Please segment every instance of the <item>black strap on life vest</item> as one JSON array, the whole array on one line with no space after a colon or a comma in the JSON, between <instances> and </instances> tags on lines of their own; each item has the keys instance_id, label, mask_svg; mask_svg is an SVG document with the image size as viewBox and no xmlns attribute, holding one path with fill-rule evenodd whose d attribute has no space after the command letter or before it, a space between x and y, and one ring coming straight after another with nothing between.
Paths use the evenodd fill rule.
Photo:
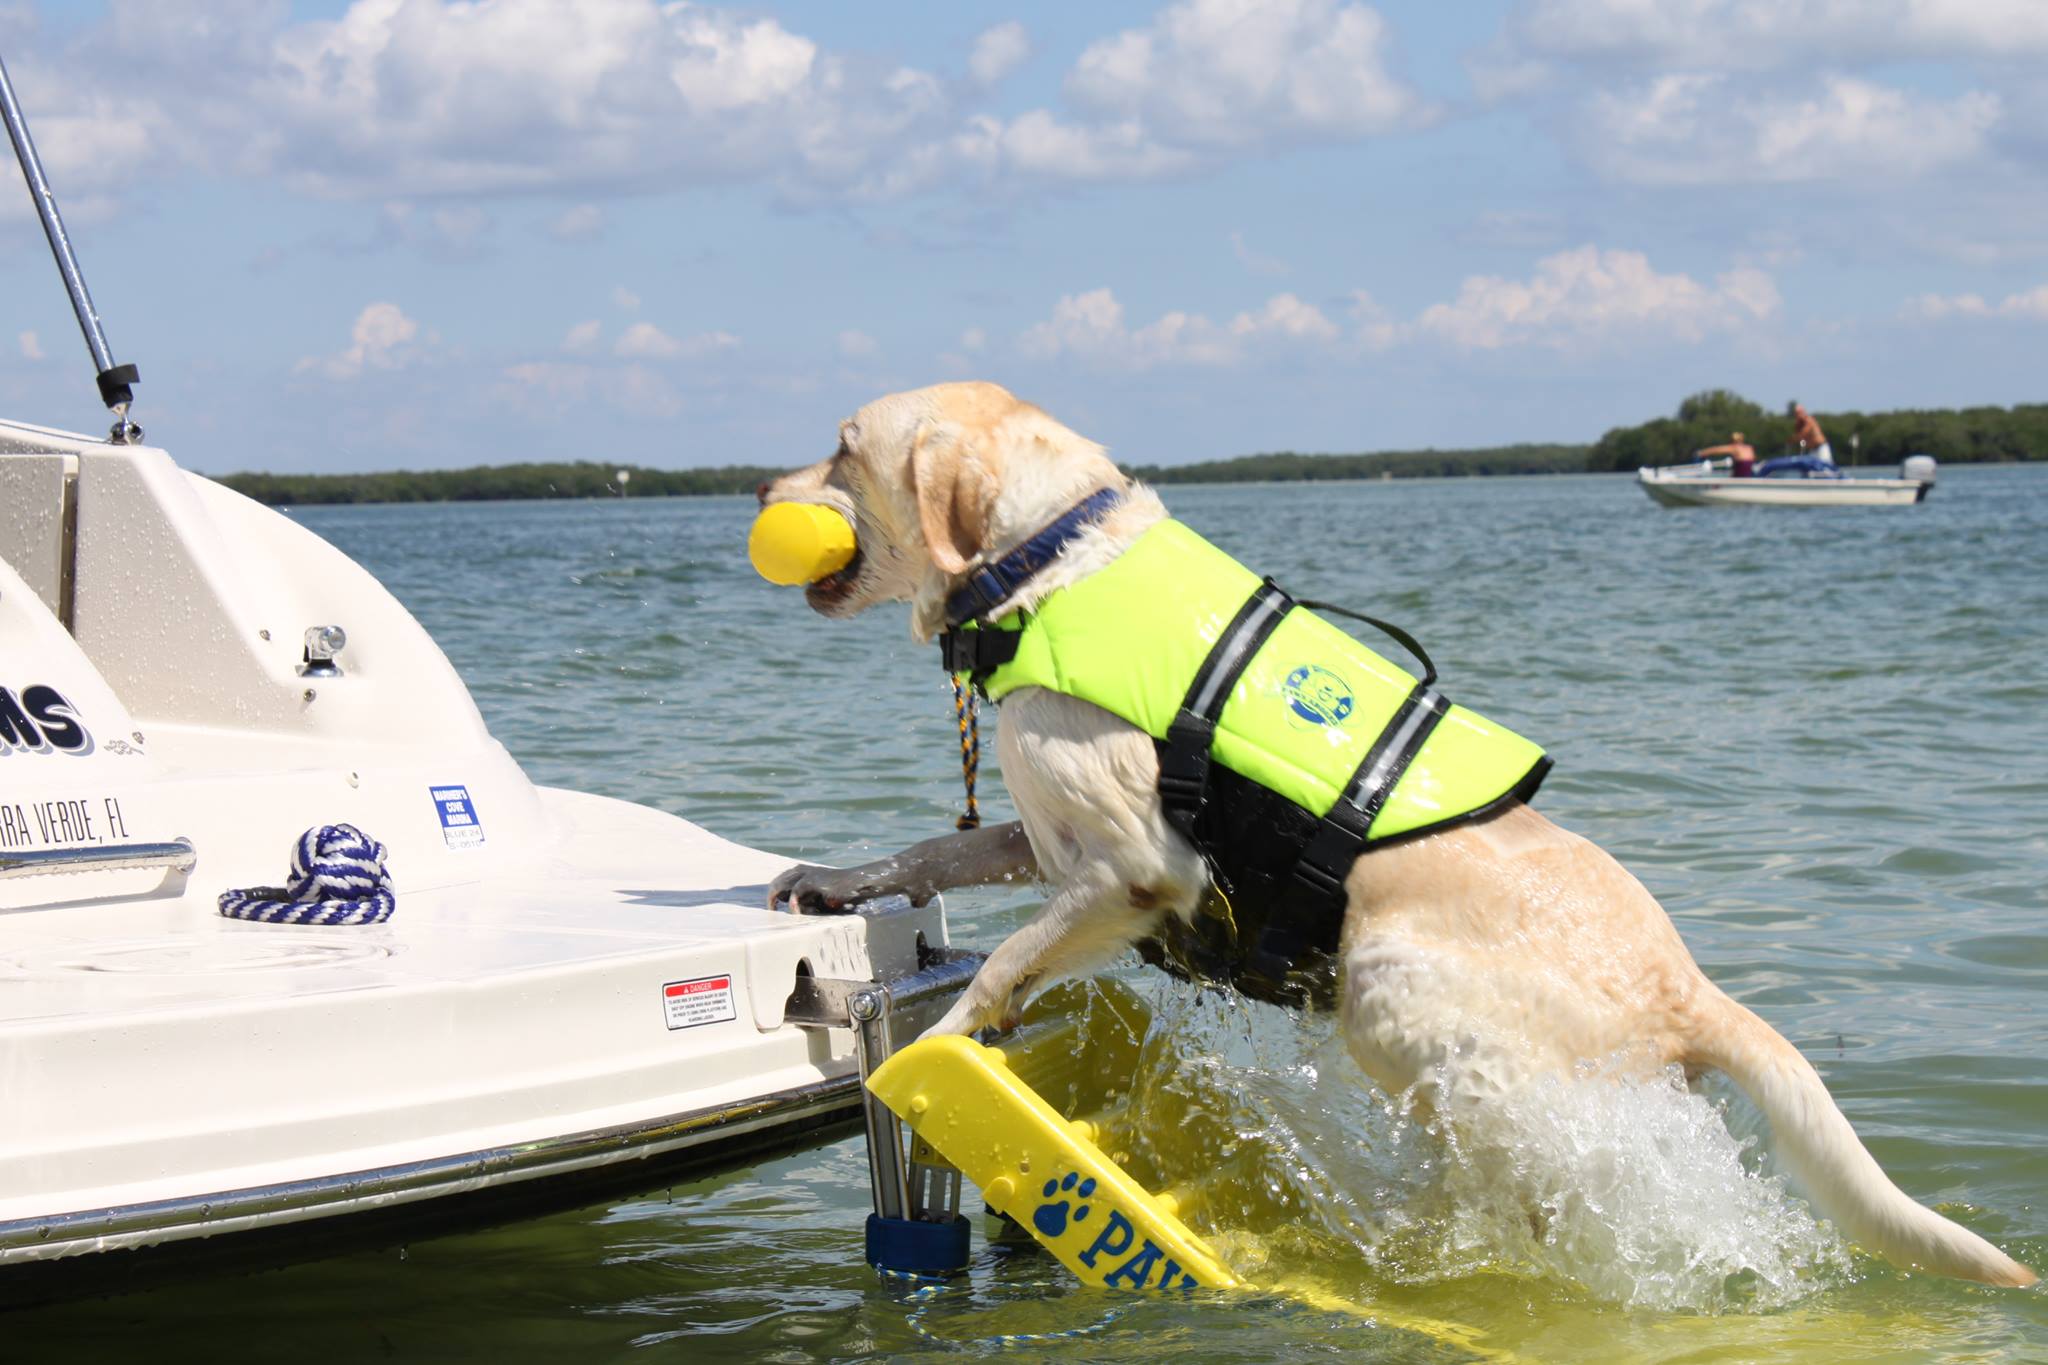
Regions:
<instances>
[{"instance_id":1,"label":"black strap on life vest","mask_svg":"<svg viewBox=\"0 0 2048 1365\"><path fill-rule=\"evenodd\" d=\"M1391 718L1304 849L1296 868L1296 879L1312 896L1342 898L1343 881L1368 840L1370 827L1394 789L1449 707L1446 698L1428 682L1418 682Z\"/></svg>"},{"instance_id":2,"label":"black strap on life vest","mask_svg":"<svg viewBox=\"0 0 2048 1365\"><path fill-rule=\"evenodd\" d=\"M1422 682L1426 685L1433 684L1438 676L1433 662L1418 641L1404 629L1384 620L1326 602L1304 600L1297 604L1305 609L1342 616L1371 626L1387 635L1408 650L1422 666L1424 671Z\"/></svg>"},{"instance_id":3,"label":"black strap on life vest","mask_svg":"<svg viewBox=\"0 0 2048 1365\"><path fill-rule=\"evenodd\" d=\"M1218 720L1240 675L1296 603L1269 578L1246 599L1200 665L1159 748L1159 790L1167 819L1184 835L1192 838L1194 822L1208 796L1211 749Z\"/></svg>"}]
</instances>

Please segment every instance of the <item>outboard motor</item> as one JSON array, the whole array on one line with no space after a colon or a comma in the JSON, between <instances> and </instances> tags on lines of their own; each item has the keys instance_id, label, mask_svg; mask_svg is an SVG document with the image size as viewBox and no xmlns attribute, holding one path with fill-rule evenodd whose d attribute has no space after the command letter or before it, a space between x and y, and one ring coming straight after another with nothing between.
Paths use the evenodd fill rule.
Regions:
<instances>
[{"instance_id":1,"label":"outboard motor","mask_svg":"<svg viewBox=\"0 0 2048 1365\"><path fill-rule=\"evenodd\" d=\"M1912 454L1905 458L1900 467L1900 477L1932 486L1936 482L1937 462L1933 456L1925 454Z\"/></svg>"}]
</instances>

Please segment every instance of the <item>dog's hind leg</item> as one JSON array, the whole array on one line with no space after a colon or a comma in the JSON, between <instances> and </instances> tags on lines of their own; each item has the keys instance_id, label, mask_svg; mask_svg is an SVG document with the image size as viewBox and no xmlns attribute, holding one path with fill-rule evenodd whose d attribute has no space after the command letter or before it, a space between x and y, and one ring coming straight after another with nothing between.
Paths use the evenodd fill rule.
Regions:
<instances>
[{"instance_id":1,"label":"dog's hind leg","mask_svg":"<svg viewBox=\"0 0 2048 1365\"><path fill-rule=\"evenodd\" d=\"M788 901L792 908L811 913L834 913L882 896L904 895L920 906L948 888L1037 879L1037 863L1020 821L928 839L883 859L844 870L798 863L771 881L766 898L770 910Z\"/></svg>"}]
</instances>

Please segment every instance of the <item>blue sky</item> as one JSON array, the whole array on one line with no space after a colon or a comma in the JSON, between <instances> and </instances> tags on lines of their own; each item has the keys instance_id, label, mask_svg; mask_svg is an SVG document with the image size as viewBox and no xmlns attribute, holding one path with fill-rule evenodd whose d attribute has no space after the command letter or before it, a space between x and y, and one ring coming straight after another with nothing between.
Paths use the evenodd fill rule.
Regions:
<instances>
[{"instance_id":1,"label":"blue sky","mask_svg":"<svg viewBox=\"0 0 2048 1365\"><path fill-rule=\"evenodd\" d=\"M999 380L1135 463L1174 462L1278 449L1341 451L1592 438L1713 385L1826 409L2041 401L2048 290L2048 6L2033 0L1518 0L1367 4L1306 0L1064 5L790 4L745 8L623 0L358 0L357 4L214 0L0 3L0 40L118 357L142 366L137 419L193 469L358 470L576 458L670 466L804 463L829 449L836 420L876 394L964 376ZM86 353L18 181L0 195L0 411L24 421L103 430Z\"/></svg>"}]
</instances>

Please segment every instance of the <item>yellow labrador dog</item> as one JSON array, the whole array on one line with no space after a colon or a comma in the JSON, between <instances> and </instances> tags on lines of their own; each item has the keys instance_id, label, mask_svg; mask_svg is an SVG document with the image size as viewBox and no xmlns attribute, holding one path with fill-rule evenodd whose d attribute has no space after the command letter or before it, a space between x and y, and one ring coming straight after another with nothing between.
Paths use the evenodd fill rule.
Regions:
<instances>
[{"instance_id":1,"label":"yellow labrador dog","mask_svg":"<svg viewBox=\"0 0 2048 1365\"><path fill-rule=\"evenodd\" d=\"M1881 1172L1798 1049L1703 976L1660 906L1634 877L1600 849L1516 802L1487 819L1363 853L1348 873L1337 998L1342 1030L1360 1067L1391 1094L1418 1087L1421 1102L1454 1114L1537 1075L1619 1058L1647 1073L1670 1064L1726 1072L1770 1118L1781 1152L1819 1205L1853 1240L1901 1265L2006 1286L2032 1285L2036 1275L1981 1238L1908 1198ZM997 752L1020 822L933 839L871 865L841 870L798 865L773 883L768 901L831 909L887 893L923 900L947 888L1034 877L1051 888L1042 911L995 949L936 1032L965 1032L1010 1021L1032 991L1095 968L1160 929L1166 916L1191 917L1208 886L1207 864L1163 812L1154 740L1127 721L1076 698L1030 686L1003 699ZM991 615L1030 608L1046 594L1100 569L1167 513L1154 493L1125 479L1101 448L992 383L956 383L880 398L844 422L832 457L763 485L760 500L823 503L854 522L860 552L849 566L806 589L810 606L829 617L849 617L884 601L909 601L913 635L928 642L946 625L946 602L973 569L996 560L1093 494L1113 487L1124 496Z\"/></svg>"}]
</instances>

